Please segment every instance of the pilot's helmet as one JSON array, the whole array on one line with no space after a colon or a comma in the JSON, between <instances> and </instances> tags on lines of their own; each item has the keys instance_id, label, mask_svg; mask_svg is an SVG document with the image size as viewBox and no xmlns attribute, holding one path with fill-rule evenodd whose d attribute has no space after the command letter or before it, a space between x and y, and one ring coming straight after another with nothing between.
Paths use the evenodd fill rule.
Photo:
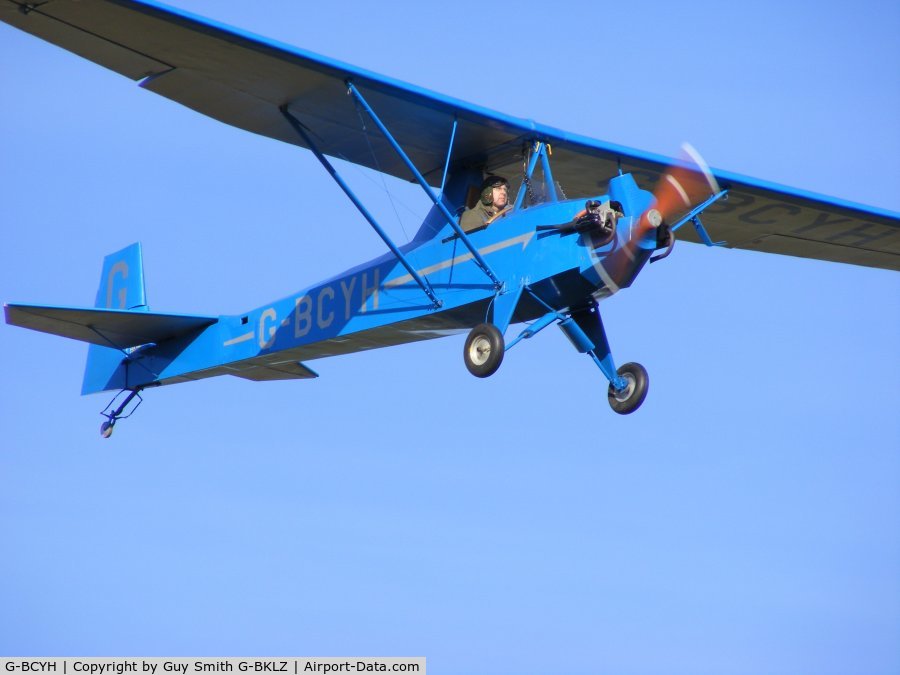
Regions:
<instances>
[{"instance_id":1,"label":"pilot's helmet","mask_svg":"<svg viewBox=\"0 0 900 675\"><path fill-rule=\"evenodd\" d=\"M485 206L489 206L493 204L493 196L492 192L493 188L497 187L506 186L509 190L509 181L504 177L495 175L491 175L485 178L481 186L481 201Z\"/></svg>"}]
</instances>

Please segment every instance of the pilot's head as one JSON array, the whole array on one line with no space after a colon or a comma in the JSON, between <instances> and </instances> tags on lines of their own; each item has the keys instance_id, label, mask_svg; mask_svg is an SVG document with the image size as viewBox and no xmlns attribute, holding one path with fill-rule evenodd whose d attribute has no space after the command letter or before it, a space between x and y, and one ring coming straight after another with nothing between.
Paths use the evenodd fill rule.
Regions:
<instances>
[{"instance_id":1,"label":"pilot's head","mask_svg":"<svg viewBox=\"0 0 900 675\"><path fill-rule=\"evenodd\" d=\"M508 203L509 181L501 176L491 175L484 179L481 188L481 202L486 206L492 206L499 210L505 208Z\"/></svg>"}]
</instances>

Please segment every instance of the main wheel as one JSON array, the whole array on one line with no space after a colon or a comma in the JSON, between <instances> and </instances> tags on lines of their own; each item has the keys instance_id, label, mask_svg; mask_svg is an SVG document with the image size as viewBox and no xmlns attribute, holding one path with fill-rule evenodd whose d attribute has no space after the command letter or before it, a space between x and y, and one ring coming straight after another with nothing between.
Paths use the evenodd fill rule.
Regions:
<instances>
[{"instance_id":1,"label":"main wheel","mask_svg":"<svg viewBox=\"0 0 900 675\"><path fill-rule=\"evenodd\" d=\"M100 429L101 436L104 438L109 438L113 432L114 424L108 420L102 423Z\"/></svg>"},{"instance_id":2,"label":"main wheel","mask_svg":"<svg viewBox=\"0 0 900 675\"><path fill-rule=\"evenodd\" d=\"M624 415L632 413L640 407L646 397L649 385L649 378L646 370L640 364L631 362L621 366L617 372L626 382L626 387L618 393L610 383L608 391L608 398L610 406L616 413Z\"/></svg>"},{"instance_id":3,"label":"main wheel","mask_svg":"<svg viewBox=\"0 0 900 675\"><path fill-rule=\"evenodd\" d=\"M464 348L464 361L469 372L477 377L485 378L495 373L501 364L504 356L505 344L503 336L493 324L480 324L471 330L466 340Z\"/></svg>"}]
</instances>

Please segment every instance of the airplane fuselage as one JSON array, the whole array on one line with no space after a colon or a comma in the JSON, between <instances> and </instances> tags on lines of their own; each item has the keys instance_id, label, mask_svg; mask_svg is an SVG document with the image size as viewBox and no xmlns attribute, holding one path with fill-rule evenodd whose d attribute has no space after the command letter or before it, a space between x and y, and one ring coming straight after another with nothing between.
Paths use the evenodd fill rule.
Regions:
<instances>
[{"instance_id":1,"label":"airplane fuselage","mask_svg":"<svg viewBox=\"0 0 900 675\"><path fill-rule=\"evenodd\" d=\"M518 301L510 323L531 321L547 313L548 308L559 310L587 305L630 285L656 245L627 247L637 216L653 198L625 175L611 181L610 195L628 205L611 242L598 247L590 233L559 233L538 228L568 222L585 206L582 199L546 203L514 211L482 230L470 233L469 239L503 283L499 292L449 226L424 243L407 248L404 253L414 269L430 283L442 305L436 308L394 256L387 254L307 288L243 314L222 316L198 336L183 336L140 352L134 363L127 364L127 387L182 381L184 375L216 375L231 371L236 374L259 363L280 365L455 334L492 319L493 304L526 285L541 302L527 294Z\"/></svg>"}]
</instances>

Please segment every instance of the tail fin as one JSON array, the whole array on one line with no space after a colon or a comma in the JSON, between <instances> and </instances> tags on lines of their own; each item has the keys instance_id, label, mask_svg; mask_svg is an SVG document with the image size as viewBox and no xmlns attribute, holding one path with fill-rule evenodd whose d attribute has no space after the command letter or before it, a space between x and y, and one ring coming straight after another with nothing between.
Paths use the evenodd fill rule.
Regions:
<instances>
[{"instance_id":1,"label":"tail fin","mask_svg":"<svg viewBox=\"0 0 900 675\"><path fill-rule=\"evenodd\" d=\"M99 287L94 307L98 308L149 311L146 300L141 244L135 243L117 252L109 255L104 260Z\"/></svg>"},{"instance_id":2,"label":"tail fin","mask_svg":"<svg viewBox=\"0 0 900 675\"><path fill-rule=\"evenodd\" d=\"M148 312L149 308L147 304L144 280L142 253L140 243L136 243L105 257L99 286L94 307L99 308L129 310ZM123 354L121 350L112 346L108 347L90 344L82 388L82 395L112 389L123 389L127 386L126 369L123 363Z\"/></svg>"}]
</instances>

